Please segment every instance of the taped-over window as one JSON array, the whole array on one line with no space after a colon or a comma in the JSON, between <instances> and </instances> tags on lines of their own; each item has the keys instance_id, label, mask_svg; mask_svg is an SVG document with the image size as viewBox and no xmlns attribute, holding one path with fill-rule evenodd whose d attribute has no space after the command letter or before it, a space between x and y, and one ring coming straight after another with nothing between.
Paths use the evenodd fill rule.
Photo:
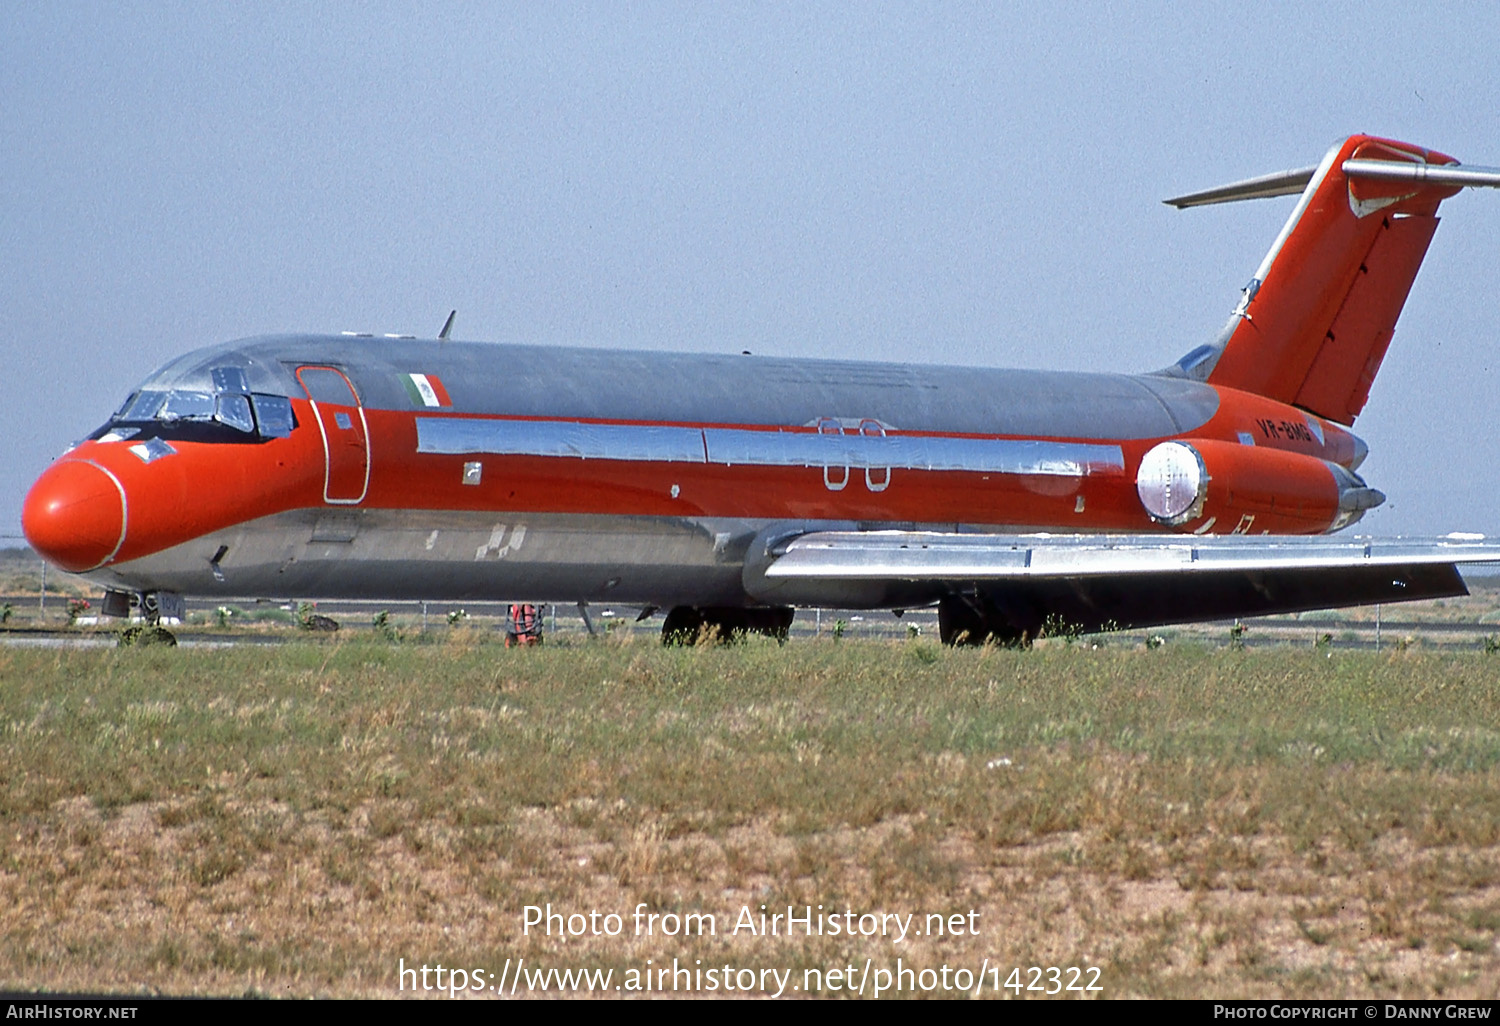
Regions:
<instances>
[{"instance_id":1,"label":"taped-over window","mask_svg":"<svg viewBox=\"0 0 1500 1026\"><path fill-rule=\"evenodd\" d=\"M273 395L253 394L251 398L260 435L264 438L282 438L290 435L295 424L290 400L286 397Z\"/></svg>"},{"instance_id":2,"label":"taped-over window","mask_svg":"<svg viewBox=\"0 0 1500 1026\"><path fill-rule=\"evenodd\" d=\"M142 391L137 393L115 419L129 423L149 421L155 418L168 393L161 391Z\"/></svg>"},{"instance_id":3,"label":"taped-over window","mask_svg":"<svg viewBox=\"0 0 1500 1026\"><path fill-rule=\"evenodd\" d=\"M215 397L209 393L185 391L174 391L167 394L166 399L157 415L157 419L169 422L180 420L208 420L213 418L215 411Z\"/></svg>"},{"instance_id":4,"label":"taped-over window","mask_svg":"<svg viewBox=\"0 0 1500 1026\"><path fill-rule=\"evenodd\" d=\"M145 390L131 396L111 420L91 436L98 440L118 440L144 433L147 438L159 436L175 440L205 442L249 442L289 436L296 424L289 397L262 394L250 395L225 390L216 394L184 390L163 391ZM232 373L224 383L232 388L241 383L233 379L242 374L231 367Z\"/></svg>"},{"instance_id":5,"label":"taped-over window","mask_svg":"<svg viewBox=\"0 0 1500 1026\"><path fill-rule=\"evenodd\" d=\"M236 429L245 432L254 431L254 424L251 414L250 402L247 396L240 394L226 394L218 396L215 419Z\"/></svg>"},{"instance_id":6,"label":"taped-over window","mask_svg":"<svg viewBox=\"0 0 1500 1026\"><path fill-rule=\"evenodd\" d=\"M244 371L238 367L217 367L212 369L211 374L216 392L244 395L250 392Z\"/></svg>"}]
</instances>

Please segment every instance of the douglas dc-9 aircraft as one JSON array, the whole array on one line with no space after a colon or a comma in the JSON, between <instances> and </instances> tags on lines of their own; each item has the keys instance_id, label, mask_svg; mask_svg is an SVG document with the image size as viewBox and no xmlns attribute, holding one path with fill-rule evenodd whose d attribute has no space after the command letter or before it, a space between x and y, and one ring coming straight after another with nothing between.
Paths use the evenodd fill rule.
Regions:
<instances>
[{"instance_id":1,"label":"douglas dc-9 aircraft","mask_svg":"<svg viewBox=\"0 0 1500 1026\"><path fill-rule=\"evenodd\" d=\"M1218 338L1154 374L1069 373L487 344L394 337L285 335L242 340L186 354L151 375L99 429L52 464L29 491L22 518L27 539L46 559L107 588L104 612L180 616L183 596L604 602L666 610L664 639L692 636L704 627L785 635L796 606L902 610L936 605L944 642L1025 642L1050 622L1088 631L1465 594L1459 563L1500 560L1500 546L1450 539L1421 542L1330 537L1385 499L1356 474L1368 448L1352 431L1437 223L1438 204L1467 186L1500 186L1500 169L1473 168L1412 145L1357 134L1338 144L1317 164L1167 201L1179 207L1269 196L1301 197Z\"/></svg>"}]
</instances>

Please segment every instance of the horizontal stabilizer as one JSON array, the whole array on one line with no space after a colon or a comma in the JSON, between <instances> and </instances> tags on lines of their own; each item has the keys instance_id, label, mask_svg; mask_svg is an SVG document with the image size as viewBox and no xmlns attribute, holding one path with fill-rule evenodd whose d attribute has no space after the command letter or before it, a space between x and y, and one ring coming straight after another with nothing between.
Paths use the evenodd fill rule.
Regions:
<instances>
[{"instance_id":1,"label":"horizontal stabilizer","mask_svg":"<svg viewBox=\"0 0 1500 1026\"><path fill-rule=\"evenodd\" d=\"M1441 165L1372 159L1350 159L1342 163L1342 170L1348 178L1417 183L1449 187L1500 187L1500 168L1457 165ZM1297 195L1303 192L1318 169L1313 166L1269 174L1194 193L1168 199L1163 202L1179 209L1252 199Z\"/></svg>"},{"instance_id":2,"label":"horizontal stabilizer","mask_svg":"<svg viewBox=\"0 0 1500 1026\"><path fill-rule=\"evenodd\" d=\"M1168 199L1162 202L1180 209L1243 200L1301 194L1317 170L1315 166L1268 174L1215 188Z\"/></svg>"},{"instance_id":3,"label":"horizontal stabilizer","mask_svg":"<svg viewBox=\"0 0 1500 1026\"><path fill-rule=\"evenodd\" d=\"M1342 164L1343 173L1349 178L1418 183L1448 187L1500 187L1500 169L1483 167L1458 165L1439 165L1370 159L1349 159Z\"/></svg>"}]
</instances>

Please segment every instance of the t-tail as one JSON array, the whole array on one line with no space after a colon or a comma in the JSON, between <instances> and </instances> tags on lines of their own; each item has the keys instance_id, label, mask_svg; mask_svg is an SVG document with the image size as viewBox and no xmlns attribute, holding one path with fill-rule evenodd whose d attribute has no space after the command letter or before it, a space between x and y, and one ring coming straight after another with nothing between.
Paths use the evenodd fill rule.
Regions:
<instances>
[{"instance_id":1,"label":"t-tail","mask_svg":"<svg viewBox=\"0 0 1500 1026\"><path fill-rule=\"evenodd\" d=\"M1299 202L1247 287L1218 342L1189 352L1171 372L1283 401L1340 424L1350 425L1363 408L1406 299L1435 230L1439 203L1467 186L1500 187L1500 169L1468 167L1443 154L1409 144L1356 134L1331 149L1318 166L1273 174L1165 201L1179 208L1230 201L1301 193Z\"/></svg>"}]
</instances>

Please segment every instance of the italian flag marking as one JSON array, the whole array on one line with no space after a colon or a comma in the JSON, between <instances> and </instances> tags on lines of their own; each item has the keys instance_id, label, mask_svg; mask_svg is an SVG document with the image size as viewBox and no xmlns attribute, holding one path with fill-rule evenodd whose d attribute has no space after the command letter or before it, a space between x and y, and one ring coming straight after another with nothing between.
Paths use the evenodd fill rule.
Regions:
<instances>
[{"instance_id":1,"label":"italian flag marking","mask_svg":"<svg viewBox=\"0 0 1500 1026\"><path fill-rule=\"evenodd\" d=\"M413 402L418 405L429 407L446 407L452 405L450 396L437 376L417 373L403 375L403 382Z\"/></svg>"}]
</instances>

